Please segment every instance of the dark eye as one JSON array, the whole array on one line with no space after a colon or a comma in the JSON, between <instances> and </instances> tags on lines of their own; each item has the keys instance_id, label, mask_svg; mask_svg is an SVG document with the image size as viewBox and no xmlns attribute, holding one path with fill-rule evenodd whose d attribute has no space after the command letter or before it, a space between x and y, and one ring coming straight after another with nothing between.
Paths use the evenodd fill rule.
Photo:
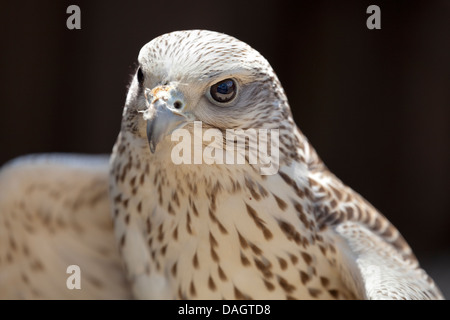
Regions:
<instances>
[{"instance_id":1,"label":"dark eye","mask_svg":"<svg viewBox=\"0 0 450 320\"><path fill-rule=\"evenodd\" d=\"M232 79L226 79L224 80L219 82L210 87L210 91L211 97L216 101L222 103L228 102L232 100L235 96L236 94L236 84L234 80Z\"/></svg>"},{"instance_id":2,"label":"dark eye","mask_svg":"<svg viewBox=\"0 0 450 320\"><path fill-rule=\"evenodd\" d=\"M139 83L142 84L144 80L144 75L140 66L137 72L137 78Z\"/></svg>"}]
</instances>

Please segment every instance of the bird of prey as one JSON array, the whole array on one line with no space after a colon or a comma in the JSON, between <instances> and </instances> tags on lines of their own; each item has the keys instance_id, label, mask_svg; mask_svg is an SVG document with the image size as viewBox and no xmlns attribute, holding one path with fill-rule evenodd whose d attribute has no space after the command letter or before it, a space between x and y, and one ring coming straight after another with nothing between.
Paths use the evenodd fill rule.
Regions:
<instances>
[{"instance_id":1,"label":"bird of prey","mask_svg":"<svg viewBox=\"0 0 450 320\"><path fill-rule=\"evenodd\" d=\"M368 202L329 171L294 122L286 96L276 75L265 58L247 44L225 34L203 30L175 31L158 37L142 47L138 59L139 65L128 90L120 132L110 158L63 155L40 155L23 158L6 165L0 173L0 298L119 298L160 299L443 299L442 295L433 281L420 266L411 249L396 228ZM268 163L251 161L252 156L263 153L250 143L251 135L244 137L245 146L234 144L242 133L267 132L275 138L265 151L277 155L273 172L262 172ZM66 283L68 265L78 265L81 271L81 288L69 290ZM215 161L234 151L244 161ZM213 132L218 138L206 137L206 132ZM236 134L231 138L225 134L230 130ZM195 131L200 123L202 132Z\"/></svg>"}]
</instances>

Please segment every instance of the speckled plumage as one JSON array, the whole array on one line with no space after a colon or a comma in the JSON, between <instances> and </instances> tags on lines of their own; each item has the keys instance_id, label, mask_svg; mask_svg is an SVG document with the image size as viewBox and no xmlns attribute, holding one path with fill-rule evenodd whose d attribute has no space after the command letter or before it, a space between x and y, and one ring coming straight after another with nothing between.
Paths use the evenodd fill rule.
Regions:
<instances>
[{"instance_id":1,"label":"speckled plumage","mask_svg":"<svg viewBox=\"0 0 450 320\"><path fill-rule=\"evenodd\" d=\"M162 35L145 46L138 55L144 78L141 84L134 78L129 90L122 127L111 162L111 181L115 212L116 235L136 296L143 298L287 299L410 298L438 298L439 291L418 265L409 247L395 228L368 203L329 172L294 123L283 89L271 67L261 55L244 43L227 35L206 31L183 31ZM142 92L160 86L171 86L182 93L186 107L183 112L191 114L205 126L223 131L227 129L280 129L280 171L273 176L262 176L253 165L173 165L169 153L174 144L168 136L159 144L154 154L149 151L144 121L139 111L146 108ZM217 106L205 97L210 86L226 78L235 78L240 86L237 99L227 106ZM184 128L192 131L191 121Z\"/></svg>"},{"instance_id":2,"label":"speckled plumage","mask_svg":"<svg viewBox=\"0 0 450 320\"><path fill-rule=\"evenodd\" d=\"M307 140L294 123L284 91L268 62L255 50L233 37L210 31L195 30L174 32L156 38L142 48L138 59L142 74L133 78L125 104L121 130L110 160L109 196L116 240L134 297L160 299L442 299L438 288L420 267L410 248L395 227L364 199L329 172ZM175 165L171 160L171 150L175 144L167 134L157 145L154 154L150 151L146 124L153 115L157 97L148 102L145 90L152 90L154 96L163 91L174 92L183 106L179 112L190 116L185 128L193 134L193 121L202 121L204 128L215 128L222 132L228 129L278 129L280 138L279 172L273 175L261 175L257 164L190 164ZM236 98L226 105L217 104L207 96L209 87L227 78L235 79L239 89ZM164 104L173 103L166 96ZM122 295L130 294L125 288Z\"/></svg>"},{"instance_id":3,"label":"speckled plumage","mask_svg":"<svg viewBox=\"0 0 450 320\"><path fill-rule=\"evenodd\" d=\"M108 195L108 157L53 154L24 156L7 164L0 170L0 299L123 299L130 298L131 294L114 240L112 223L110 217L110 205ZM66 272L69 265L78 265L81 270L81 290L69 290L66 285L66 281L69 276Z\"/></svg>"}]
</instances>

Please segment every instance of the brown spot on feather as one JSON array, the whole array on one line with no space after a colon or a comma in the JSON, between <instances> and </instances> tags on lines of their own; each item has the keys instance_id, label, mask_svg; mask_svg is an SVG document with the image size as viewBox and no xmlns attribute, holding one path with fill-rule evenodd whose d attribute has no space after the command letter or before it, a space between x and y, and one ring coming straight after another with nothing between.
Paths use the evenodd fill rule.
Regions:
<instances>
[{"instance_id":1,"label":"brown spot on feather","mask_svg":"<svg viewBox=\"0 0 450 320\"><path fill-rule=\"evenodd\" d=\"M307 265L311 265L313 260L310 254L307 253L302 251L301 254L301 255L303 259Z\"/></svg>"},{"instance_id":2,"label":"brown spot on feather","mask_svg":"<svg viewBox=\"0 0 450 320\"><path fill-rule=\"evenodd\" d=\"M121 203L122 199L122 195L120 194L118 194L115 198L114 196L114 200L113 198L114 203Z\"/></svg>"},{"instance_id":3,"label":"brown spot on feather","mask_svg":"<svg viewBox=\"0 0 450 320\"><path fill-rule=\"evenodd\" d=\"M389 226L379 235L385 238L391 238L393 235L393 231L394 231L392 226Z\"/></svg>"},{"instance_id":4,"label":"brown spot on feather","mask_svg":"<svg viewBox=\"0 0 450 320\"><path fill-rule=\"evenodd\" d=\"M250 262L248 258L241 252L240 257L241 259L241 263L245 266L249 266L250 264Z\"/></svg>"},{"instance_id":5,"label":"brown spot on feather","mask_svg":"<svg viewBox=\"0 0 450 320\"><path fill-rule=\"evenodd\" d=\"M281 269L284 270L286 270L287 269L288 265L285 259L284 259L280 257L278 257L278 261Z\"/></svg>"},{"instance_id":6,"label":"brown spot on feather","mask_svg":"<svg viewBox=\"0 0 450 320\"><path fill-rule=\"evenodd\" d=\"M266 240L268 240L272 239L273 236L270 230L265 226L265 222L258 216L256 212L251 206L246 203L245 202L246 206L247 212L254 222L258 228L262 231L264 236Z\"/></svg>"},{"instance_id":7,"label":"brown spot on feather","mask_svg":"<svg viewBox=\"0 0 450 320\"><path fill-rule=\"evenodd\" d=\"M209 238L211 246L216 247L218 246L218 242L217 241L214 237L210 231L209 236Z\"/></svg>"},{"instance_id":8,"label":"brown spot on feather","mask_svg":"<svg viewBox=\"0 0 450 320\"><path fill-rule=\"evenodd\" d=\"M325 287L325 288L329 286L330 282L330 280L328 278L324 277L320 277L320 281L323 287Z\"/></svg>"},{"instance_id":9,"label":"brown spot on feather","mask_svg":"<svg viewBox=\"0 0 450 320\"><path fill-rule=\"evenodd\" d=\"M377 231L379 231L381 228L381 223L382 225L380 218L378 217L376 217L374 222L373 225L372 230Z\"/></svg>"},{"instance_id":10,"label":"brown spot on feather","mask_svg":"<svg viewBox=\"0 0 450 320\"><path fill-rule=\"evenodd\" d=\"M192 202L191 206L193 210L194 215L198 217L199 213L198 215L198 211L196 207L194 202Z\"/></svg>"},{"instance_id":11,"label":"brown spot on feather","mask_svg":"<svg viewBox=\"0 0 450 320\"><path fill-rule=\"evenodd\" d=\"M195 297L196 295L196 289L194 284L193 281L191 281L190 286L190 294Z\"/></svg>"},{"instance_id":12,"label":"brown spot on feather","mask_svg":"<svg viewBox=\"0 0 450 320\"><path fill-rule=\"evenodd\" d=\"M310 282L310 278L309 275L305 272L300 270L300 277L302 284L304 284L305 285L309 280Z\"/></svg>"},{"instance_id":13,"label":"brown spot on feather","mask_svg":"<svg viewBox=\"0 0 450 320\"><path fill-rule=\"evenodd\" d=\"M133 187L134 187L136 180L136 176L134 176L130 181L130 186Z\"/></svg>"},{"instance_id":14,"label":"brown spot on feather","mask_svg":"<svg viewBox=\"0 0 450 320\"><path fill-rule=\"evenodd\" d=\"M222 268L219 266L218 265L218 270L219 278L223 281L227 281L228 279Z\"/></svg>"},{"instance_id":15,"label":"brown spot on feather","mask_svg":"<svg viewBox=\"0 0 450 320\"><path fill-rule=\"evenodd\" d=\"M195 269L199 269L199 264L197 252L196 251L193 257L193 265Z\"/></svg>"},{"instance_id":16,"label":"brown spot on feather","mask_svg":"<svg viewBox=\"0 0 450 320\"><path fill-rule=\"evenodd\" d=\"M260 272L264 275L265 278L269 278L273 276L273 275L270 269L271 269L271 265L269 261L265 260L266 261L260 260L255 257L254 259L255 265Z\"/></svg>"},{"instance_id":17,"label":"brown spot on feather","mask_svg":"<svg viewBox=\"0 0 450 320\"><path fill-rule=\"evenodd\" d=\"M211 256L216 263L218 263L220 259L219 258L219 257L213 247L212 246L210 250Z\"/></svg>"},{"instance_id":18,"label":"brown spot on feather","mask_svg":"<svg viewBox=\"0 0 450 320\"><path fill-rule=\"evenodd\" d=\"M319 289L312 288L308 288L308 291L311 296L315 298L316 298L320 295L322 291Z\"/></svg>"},{"instance_id":19,"label":"brown spot on feather","mask_svg":"<svg viewBox=\"0 0 450 320\"><path fill-rule=\"evenodd\" d=\"M246 240L242 236L239 232L238 230L237 232L241 248L245 249L248 248L249 245L248 244Z\"/></svg>"},{"instance_id":20,"label":"brown spot on feather","mask_svg":"<svg viewBox=\"0 0 450 320\"><path fill-rule=\"evenodd\" d=\"M259 201L261 197L260 196L255 190L253 186L253 181L250 181L252 180L246 178L245 180L245 184L247 188L250 192L252 196L255 200Z\"/></svg>"},{"instance_id":21,"label":"brown spot on feather","mask_svg":"<svg viewBox=\"0 0 450 320\"><path fill-rule=\"evenodd\" d=\"M224 235L228 234L228 232L224 226L219 222L218 221L218 226L221 233Z\"/></svg>"},{"instance_id":22,"label":"brown spot on feather","mask_svg":"<svg viewBox=\"0 0 450 320\"><path fill-rule=\"evenodd\" d=\"M179 208L180 204L180 203L177 192L175 192L177 191L173 192L172 196L172 200Z\"/></svg>"},{"instance_id":23,"label":"brown spot on feather","mask_svg":"<svg viewBox=\"0 0 450 320\"><path fill-rule=\"evenodd\" d=\"M208 286L210 290L215 291L216 291L216 285L214 281L210 275L208 281Z\"/></svg>"},{"instance_id":24,"label":"brown spot on feather","mask_svg":"<svg viewBox=\"0 0 450 320\"><path fill-rule=\"evenodd\" d=\"M287 281L287 280L280 276L277 276L277 280L279 284L286 293L290 293L296 289L295 286L294 286Z\"/></svg>"},{"instance_id":25,"label":"brown spot on feather","mask_svg":"<svg viewBox=\"0 0 450 320\"><path fill-rule=\"evenodd\" d=\"M171 269L171 273L173 277L174 276L175 277L177 273L177 260L173 265Z\"/></svg>"},{"instance_id":26,"label":"brown spot on feather","mask_svg":"<svg viewBox=\"0 0 450 320\"><path fill-rule=\"evenodd\" d=\"M173 233L172 234L174 240L178 240L178 224L174 229Z\"/></svg>"},{"instance_id":27,"label":"brown spot on feather","mask_svg":"<svg viewBox=\"0 0 450 320\"><path fill-rule=\"evenodd\" d=\"M275 286L270 282L265 279L263 279L264 284L269 291L273 291L275 288Z\"/></svg>"},{"instance_id":28,"label":"brown spot on feather","mask_svg":"<svg viewBox=\"0 0 450 320\"><path fill-rule=\"evenodd\" d=\"M341 191L340 191L333 186L331 184L330 187L334 194L338 200L342 200L342 195Z\"/></svg>"},{"instance_id":29,"label":"brown spot on feather","mask_svg":"<svg viewBox=\"0 0 450 320\"><path fill-rule=\"evenodd\" d=\"M354 212L352 207L348 206L346 206L345 209L346 213L346 217L348 220L352 220L353 218Z\"/></svg>"},{"instance_id":30,"label":"brown spot on feather","mask_svg":"<svg viewBox=\"0 0 450 320\"><path fill-rule=\"evenodd\" d=\"M310 229L311 226L309 221L307 218L305 212L304 214L303 206L299 203L295 201L294 202L294 206L298 214L298 216L301 221L304 225L306 229Z\"/></svg>"},{"instance_id":31,"label":"brown spot on feather","mask_svg":"<svg viewBox=\"0 0 450 320\"><path fill-rule=\"evenodd\" d=\"M292 254L289 254L289 257L291 261L294 265L297 264L298 260L298 257Z\"/></svg>"},{"instance_id":32,"label":"brown spot on feather","mask_svg":"<svg viewBox=\"0 0 450 320\"><path fill-rule=\"evenodd\" d=\"M175 215L175 212L172 207L170 201L168 204L168 208L167 210L169 214L174 215Z\"/></svg>"},{"instance_id":33,"label":"brown spot on feather","mask_svg":"<svg viewBox=\"0 0 450 320\"><path fill-rule=\"evenodd\" d=\"M241 291L234 286L234 290L235 298L238 300L248 300L252 299L247 295L244 295Z\"/></svg>"},{"instance_id":34,"label":"brown spot on feather","mask_svg":"<svg viewBox=\"0 0 450 320\"><path fill-rule=\"evenodd\" d=\"M142 209L142 203L140 200L137 206L137 209L138 213L141 213Z\"/></svg>"},{"instance_id":35,"label":"brown spot on feather","mask_svg":"<svg viewBox=\"0 0 450 320\"><path fill-rule=\"evenodd\" d=\"M338 299L339 297L339 291L335 289L330 289L332 290L328 290L328 292L333 298Z\"/></svg>"},{"instance_id":36,"label":"brown spot on feather","mask_svg":"<svg viewBox=\"0 0 450 320\"><path fill-rule=\"evenodd\" d=\"M287 222L280 220L278 220L278 223L280 228L286 236L288 240L294 241L298 244L301 244L302 240L302 238L299 232L297 232L297 231L293 225Z\"/></svg>"},{"instance_id":37,"label":"brown spot on feather","mask_svg":"<svg viewBox=\"0 0 450 320\"><path fill-rule=\"evenodd\" d=\"M262 250L257 246L252 243L249 243L250 248L254 254L259 255L263 254L262 253Z\"/></svg>"},{"instance_id":38,"label":"brown spot on feather","mask_svg":"<svg viewBox=\"0 0 450 320\"><path fill-rule=\"evenodd\" d=\"M157 240L160 242L162 242L164 238L164 234L162 228L163 230L163 224L160 224L158 228L158 235Z\"/></svg>"},{"instance_id":39,"label":"brown spot on feather","mask_svg":"<svg viewBox=\"0 0 450 320\"><path fill-rule=\"evenodd\" d=\"M287 207L287 203L283 200L274 194L271 195L273 195L275 200L276 200L278 207L283 211L285 211Z\"/></svg>"}]
</instances>

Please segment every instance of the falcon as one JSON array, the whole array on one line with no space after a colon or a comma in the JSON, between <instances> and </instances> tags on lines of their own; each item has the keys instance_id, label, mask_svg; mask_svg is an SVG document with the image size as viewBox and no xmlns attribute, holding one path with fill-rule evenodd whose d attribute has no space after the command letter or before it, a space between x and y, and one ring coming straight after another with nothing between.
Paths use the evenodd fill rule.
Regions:
<instances>
[{"instance_id":1,"label":"falcon","mask_svg":"<svg viewBox=\"0 0 450 320\"><path fill-rule=\"evenodd\" d=\"M329 171L294 122L286 96L276 75L265 58L247 44L225 34L202 30L172 32L158 37L142 47L138 59L139 65L130 85L124 108L121 129L110 159L95 157L63 155L39 155L17 160L5 166L0 173L0 297L49 298L122 298L157 299L443 299L442 295L433 281L420 266L410 247L395 227L369 203ZM265 164L249 161L262 145L247 144L243 149L225 134L230 129L238 135L250 131L276 133L275 143L270 143L266 151L277 152L275 173L261 174ZM80 290L67 290L65 269L69 263L79 265L82 279ZM243 157L244 163L229 161L198 161L212 155L226 155L230 150ZM204 130L211 129L223 139L205 139ZM174 162L174 154L191 161ZM195 130L198 122L203 126L201 137ZM191 139L180 139L180 132L190 135Z\"/></svg>"}]
</instances>

